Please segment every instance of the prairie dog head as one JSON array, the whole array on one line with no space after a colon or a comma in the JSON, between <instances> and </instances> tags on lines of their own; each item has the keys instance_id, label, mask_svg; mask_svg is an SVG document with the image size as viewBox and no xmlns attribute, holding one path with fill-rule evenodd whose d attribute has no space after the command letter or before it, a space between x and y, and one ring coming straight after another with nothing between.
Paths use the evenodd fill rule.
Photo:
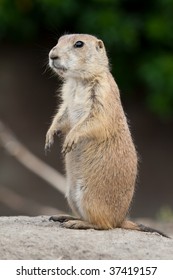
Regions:
<instances>
[{"instance_id":1,"label":"prairie dog head","mask_svg":"<svg viewBox=\"0 0 173 280\"><path fill-rule=\"evenodd\" d=\"M90 35L80 34L72 34L70 35L65 35L59 38L58 42L56 46L52 48L49 54L49 66L61 77L65 79L70 77L75 78L79 78L88 79L100 74L108 68L108 60L103 42L95 37Z\"/></svg>"}]
</instances>

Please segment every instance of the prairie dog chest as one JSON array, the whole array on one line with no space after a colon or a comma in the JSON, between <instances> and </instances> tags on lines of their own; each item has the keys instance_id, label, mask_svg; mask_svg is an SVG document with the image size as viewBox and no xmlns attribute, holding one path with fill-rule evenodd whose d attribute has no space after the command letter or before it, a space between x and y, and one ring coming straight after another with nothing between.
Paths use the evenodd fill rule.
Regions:
<instances>
[{"instance_id":1,"label":"prairie dog chest","mask_svg":"<svg viewBox=\"0 0 173 280\"><path fill-rule=\"evenodd\" d=\"M90 93L89 88L78 82L78 83L74 81L74 82L69 83L66 88L65 97L65 101L67 104L69 119L72 126L73 126L85 115L89 113L91 105L90 97Z\"/></svg>"}]
</instances>

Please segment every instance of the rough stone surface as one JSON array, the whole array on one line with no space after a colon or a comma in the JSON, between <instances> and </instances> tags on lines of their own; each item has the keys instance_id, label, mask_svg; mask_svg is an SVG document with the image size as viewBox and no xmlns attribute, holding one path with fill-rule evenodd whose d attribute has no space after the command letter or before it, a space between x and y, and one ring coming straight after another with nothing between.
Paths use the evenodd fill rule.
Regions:
<instances>
[{"instance_id":1,"label":"rough stone surface","mask_svg":"<svg viewBox=\"0 0 173 280\"><path fill-rule=\"evenodd\" d=\"M168 223L159 223L149 220L145 221L141 220L139 221L163 231L171 237L170 239L162 237L154 233L148 233L118 229L105 231L87 230L75 230L60 228L59 223L49 222L49 221L47 216L30 217L20 216L16 217L0 217L0 260L9 259L76 259L156 259L173 259L173 225Z\"/></svg>"}]
</instances>

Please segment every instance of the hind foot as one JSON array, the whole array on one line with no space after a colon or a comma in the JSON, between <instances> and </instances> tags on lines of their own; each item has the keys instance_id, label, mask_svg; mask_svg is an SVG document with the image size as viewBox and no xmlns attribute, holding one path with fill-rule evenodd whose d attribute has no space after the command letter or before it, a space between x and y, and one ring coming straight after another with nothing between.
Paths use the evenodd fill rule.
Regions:
<instances>
[{"instance_id":1,"label":"hind foot","mask_svg":"<svg viewBox=\"0 0 173 280\"><path fill-rule=\"evenodd\" d=\"M62 223L66 222L70 220L76 220L79 218L68 215L53 215L55 216L51 216L49 219L49 221L59 222Z\"/></svg>"},{"instance_id":2,"label":"hind foot","mask_svg":"<svg viewBox=\"0 0 173 280\"><path fill-rule=\"evenodd\" d=\"M75 217L67 215L54 215L56 216L52 216L48 219L51 221L58 222L56 221L60 222L60 226L64 228L75 229L100 229L100 227L96 225L93 225L86 221L81 220Z\"/></svg>"},{"instance_id":3,"label":"hind foot","mask_svg":"<svg viewBox=\"0 0 173 280\"><path fill-rule=\"evenodd\" d=\"M65 222L61 223L61 227L65 228L74 229L100 229L97 225L93 225L86 221L80 220L74 220L70 219L72 220L64 221Z\"/></svg>"}]
</instances>

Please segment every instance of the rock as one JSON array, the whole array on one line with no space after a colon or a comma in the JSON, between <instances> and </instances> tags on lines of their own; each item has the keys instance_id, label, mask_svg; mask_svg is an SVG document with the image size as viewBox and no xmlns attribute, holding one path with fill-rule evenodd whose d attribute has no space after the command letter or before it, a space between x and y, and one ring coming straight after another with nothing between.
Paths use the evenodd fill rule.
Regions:
<instances>
[{"instance_id":1,"label":"rock","mask_svg":"<svg viewBox=\"0 0 173 280\"><path fill-rule=\"evenodd\" d=\"M173 239L166 238L154 233L147 233L135 231L116 229L104 231L88 230L76 230L60 228L59 223L49 222L49 217L45 216L31 217L20 216L16 217L0 217L0 237L0 260L13 259L47 259L114 259L126 260L131 259L156 259L173 259ZM148 221L147 226L151 225L160 230L164 230L165 233L173 237L173 226L165 224Z\"/></svg>"}]
</instances>

